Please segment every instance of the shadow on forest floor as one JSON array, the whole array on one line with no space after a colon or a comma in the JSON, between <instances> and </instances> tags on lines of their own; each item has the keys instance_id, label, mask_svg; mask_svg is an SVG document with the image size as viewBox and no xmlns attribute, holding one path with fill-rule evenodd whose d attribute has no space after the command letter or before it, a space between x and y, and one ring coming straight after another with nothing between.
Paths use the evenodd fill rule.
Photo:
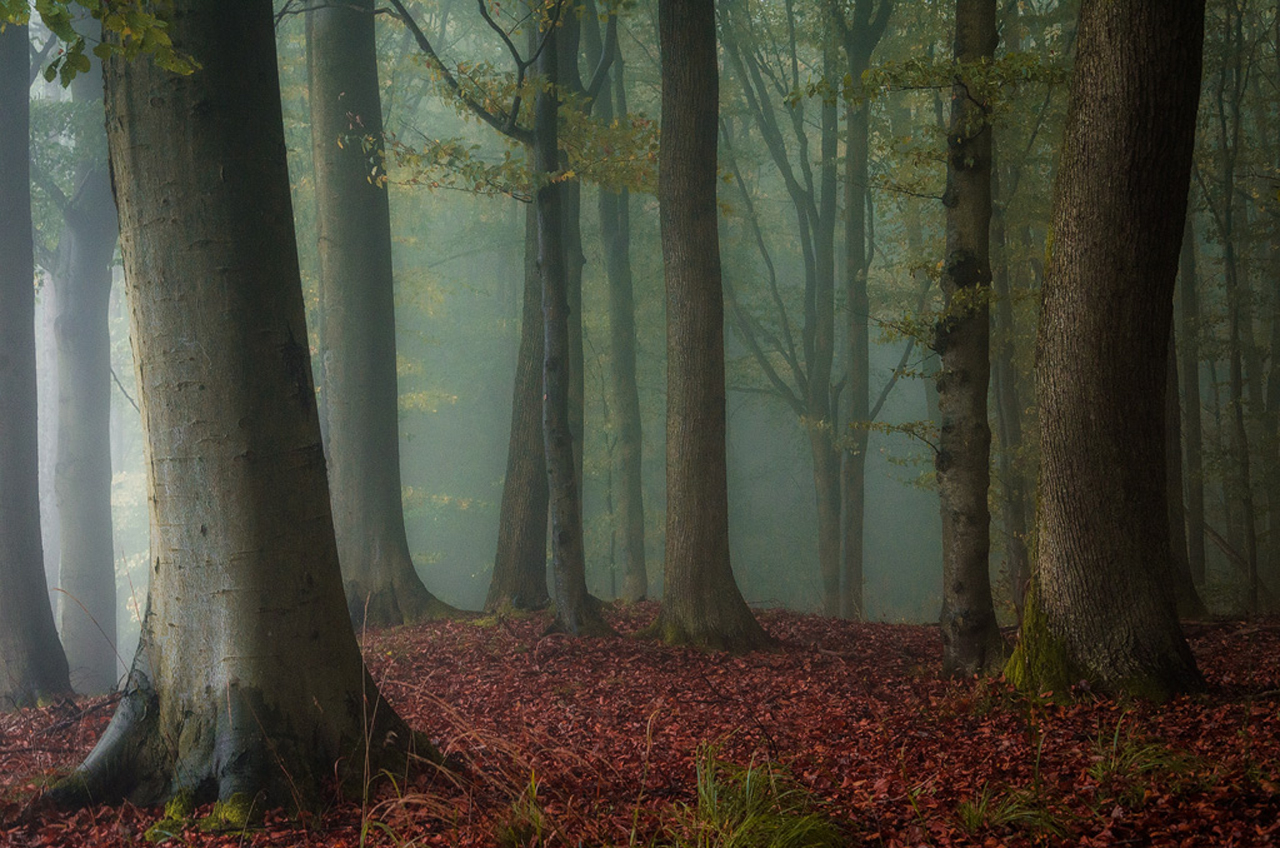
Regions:
<instances>
[{"instance_id":1,"label":"shadow on forest floor","mask_svg":"<svg viewBox=\"0 0 1280 848\"><path fill-rule=\"evenodd\" d=\"M305 829L273 813L253 832L217 836L188 830L171 845L369 845L727 846L848 845L857 846L1140 845L1251 846L1280 841L1280 622L1188 624L1189 638L1213 691L1161 705L1096 699L1085 693L1067 705L1015 695L1001 682L939 681L941 645L935 627L852 623L771 610L759 613L767 628L785 643L782 651L736 658L623 639L541 637L546 617L427 624L368 634L365 655L383 692L409 722L468 763L462 773L387 780L370 800L335 801L315 828ZM109 718L111 704L101 698L0 715L0 845L135 845L163 811L100 807L69 815L22 816L38 787L82 758ZM657 613L653 603L609 612L610 622L623 633L635 632ZM771 841L746 830L773 826Z\"/></svg>"}]
</instances>

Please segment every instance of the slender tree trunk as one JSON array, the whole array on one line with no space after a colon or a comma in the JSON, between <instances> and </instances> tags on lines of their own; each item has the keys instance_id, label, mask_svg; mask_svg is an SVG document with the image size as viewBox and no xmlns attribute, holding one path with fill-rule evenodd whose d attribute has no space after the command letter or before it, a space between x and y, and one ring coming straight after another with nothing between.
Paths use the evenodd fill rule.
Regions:
<instances>
[{"instance_id":1,"label":"slender tree trunk","mask_svg":"<svg viewBox=\"0 0 1280 848\"><path fill-rule=\"evenodd\" d=\"M599 212L607 278L611 357L609 365L618 453L617 466L616 513L619 517L623 567L622 598L629 602L643 600L648 592L645 547L645 526L643 498L641 417L637 381L635 312L630 255L630 223L629 194L625 189L615 192L602 188L599 194ZM618 116L625 117L627 111L621 59L616 57L612 72L613 92L607 85L597 107L601 121L607 123L614 117L614 103L616 97Z\"/></svg>"},{"instance_id":2,"label":"slender tree trunk","mask_svg":"<svg viewBox=\"0 0 1280 848\"><path fill-rule=\"evenodd\" d=\"M1167 479L1167 504L1171 552L1169 580L1173 588L1175 603L1180 618L1201 619L1207 617L1207 610L1197 591L1192 575L1188 550L1186 514L1183 503L1184 487L1182 457L1182 416L1178 390L1179 384L1176 337L1171 323L1169 343L1166 397L1166 440L1165 463Z\"/></svg>"},{"instance_id":3,"label":"slender tree trunk","mask_svg":"<svg viewBox=\"0 0 1280 848\"><path fill-rule=\"evenodd\" d=\"M1202 0L1129 0L1125 3L1085 0L1081 6L1077 54L1055 192L1051 247L1043 294L1036 364L1042 455L1038 518L1038 564L1019 645L1007 672L1017 686L1032 691L1061 690L1082 679L1103 691L1120 691L1158 698L1204 685L1179 626L1169 578L1170 557L1165 464L1166 389L1173 288L1186 207L1201 67L1204 9Z\"/></svg>"},{"instance_id":4,"label":"slender tree trunk","mask_svg":"<svg viewBox=\"0 0 1280 848\"><path fill-rule=\"evenodd\" d=\"M547 538L548 484L542 423L542 360L544 343L542 301L542 283L537 260L537 208L529 203L525 218L525 258L521 330L516 365L507 466L499 515L498 538L493 574L485 604L485 611L494 612L508 607L521 610L542 609L549 601L547 586Z\"/></svg>"},{"instance_id":5,"label":"slender tree trunk","mask_svg":"<svg viewBox=\"0 0 1280 848\"><path fill-rule=\"evenodd\" d=\"M870 265L867 249L868 224L866 216L869 175L869 103L860 97L848 100L846 108L846 151L844 183L846 330L845 432L840 435L847 441L841 452L840 485L841 516L840 617L861 621L864 616L863 580L866 489L866 456L870 431L863 425L869 418L870 371L868 274ZM870 65L871 55L885 31L893 2L884 0L875 5L874 18L871 0L860 0L854 5L852 21L846 21L842 10L834 5L832 12L843 46L849 80L858 81Z\"/></svg>"},{"instance_id":6,"label":"slender tree trunk","mask_svg":"<svg viewBox=\"0 0 1280 848\"><path fill-rule=\"evenodd\" d=\"M0 124L0 205L8 217L0 232L0 446L0 557L0 709L33 706L43 699L70 692L67 663L56 632L44 577L39 517L34 279L29 162L28 72L29 54L28 28L10 24L0 35L0 114L6 116Z\"/></svg>"},{"instance_id":7,"label":"slender tree trunk","mask_svg":"<svg viewBox=\"0 0 1280 848\"><path fill-rule=\"evenodd\" d=\"M1194 585L1203 587L1206 577L1204 473L1203 461L1200 381L1198 279L1195 252L1195 233L1192 216L1188 215L1180 253L1179 320L1181 327L1179 351L1183 413L1181 417L1183 440L1185 446L1184 487L1186 494L1186 513L1188 563Z\"/></svg>"},{"instance_id":8,"label":"slender tree trunk","mask_svg":"<svg viewBox=\"0 0 1280 848\"><path fill-rule=\"evenodd\" d=\"M106 164L93 158L106 142L101 128L95 126L76 139L83 157L76 169L74 191L64 207L64 227L59 242L53 280L57 310L55 322L59 387L57 452L54 484L60 519L60 627L75 690L85 693L109 692L117 683L116 585L111 509L110 412L111 376L108 309L112 280L111 267L118 227ZM94 70L77 78L71 87L78 103L101 104L101 71L95 60Z\"/></svg>"},{"instance_id":9,"label":"slender tree trunk","mask_svg":"<svg viewBox=\"0 0 1280 848\"><path fill-rule=\"evenodd\" d=\"M1021 402L1018 389L1015 359L1013 300L1009 268L1005 221L1006 198L999 197L999 169L997 165L992 170L993 193L998 198L992 219L992 241L997 258L993 265L993 297L995 308L996 349L992 358L992 366L999 444L998 465L1005 540L1007 589L1020 623L1023 615L1025 593L1029 587L1030 565L1027 542L1028 532L1028 485L1018 459L1022 449Z\"/></svg>"},{"instance_id":10,"label":"slender tree trunk","mask_svg":"<svg viewBox=\"0 0 1280 848\"><path fill-rule=\"evenodd\" d=\"M176 49L200 57L202 69L183 77L144 61L107 63L108 129L144 427L152 533L151 589L138 652L113 721L83 764L47 797L58 804L74 805L128 798L138 804L155 804L180 793L225 801L228 814L243 821L252 808L316 805L325 781L364 778L360 768L401 770L415 737L384 701L365 671L346 610L333 529L307 341L281 118L271 3L175 2L168 31Z\"/></svg>"},{"instance_id":11,"label":"slender tree trunk","mask_svg":"<svg viewBox=\"0 0 1280 848\"><path fill-rule=\"evenodd\" d=\"M415 569L409 551L403 515L399 447L395 316L390 217L387 189L370 175L382 173L383 136L372 0L357 0L339 5L322 6L308 12L307 29L312 142L315 171L323 327L321 339L327 437L327 455L333 516L349 611L357 626L390 626L432 619L458 612L429 593Z\"/></svg>"},{"instance_id":12,"label":"slender tree trunk","mask_svg":"<svg viewBox=\"0 0 1280 848\"><path fill-rule=\"evenodd\" d=\"M563 184L557 180L538 187L536 199L544 336L543 379L543 427L551 521L554 596L557 614L552 628L576 635L604 635L612 633L586 588L580 492L575 461L570 404L573 383L568 264L564 234L565 214ZM554 90L558 82L558 33L552 32L546 40L537 63L549 89L539 92L535 105L534 171L545 178L560 168L558 144L558 96Z\"/></svg>"},{"instance_id":13,"label":"slender tree trunk","mask_svg":"<svg viewBox=\"0 0 1280 848\"><path fill-rule=\"evenodd\" d=\"M936 327L934 346L942 361L937 382L942 423L935 463L941 504L943 551L943 599L941 620L944 676L961 676L995 670L1004 659L1005 647L996 623L989 577L989 489L990 435L987 413L989 339L990 241L992 139L986 104L979 103L963 80L953 86L948 147L948 183L945 196L947 241L941 284L948 305ZM993 56L997 41L995 0L956 0L956 60L973 63Z\"/></svg>"},{"instance_id":14,"label":"slender tree trunk","mask_svg":"<svg viewBox=\"0 0 1280 848\"><path fill-rule=\"evenodd\" d=\"M712 0L659 0L662 89L662 143L659 172L660 219L666 289L668 377L667 438L667 521L662 610L650 631L666 641L734 651L748 651L774 644L747 607L733 577L729 552L725 420L724 321L719 250L716 157L719 89L716 50L715 6Z\"/></svg>"}]
</instances>

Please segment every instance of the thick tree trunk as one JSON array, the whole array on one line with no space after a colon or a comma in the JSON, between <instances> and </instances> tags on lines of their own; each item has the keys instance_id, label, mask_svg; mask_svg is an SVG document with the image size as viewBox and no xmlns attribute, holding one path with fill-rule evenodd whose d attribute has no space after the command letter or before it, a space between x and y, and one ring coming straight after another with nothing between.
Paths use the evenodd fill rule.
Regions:
<instances>
[{"instance_id":1,"label":"thick tree trunk","mask_svg":"<svg viewBox=\"0 0 1280 848\"><path fill-rule=\"evenodd\" d=\"M60 535L59 602L62 638L75 690L86 694L114 690L118 679L116 637L116 586L111 507L110 398L112 392L108 309L112 282L111 263L117 237L117 221L105 162L80 168L75 190L66 209L53 281L57 310L55 322L59 393L55 479ZM100 85L86 96L82 83L101 78L96 75L75 81L77 101L100 99Z\"/></svg>"},{"instance_id":2,"label":"thick tree trunk","mask_svg":"<svg viewBox=\"0 0 1280 848\"><path fill-rule=\"evenodd\" d=\"M1008 669L1011 680L1024 689L1061 691L1081 679L1104 691L1122 691L1158 698L1204 685L1178 623L1169 578L1170 559L1165 464L1166 385L1173 289L1186 206L1200 75L1204 12L1203 0L1130 0L1124 4L1086 0L1081 7L1077 57L1056 186L1050 254L1043 292L1037 365L1042 454L1038 523L1038 567L1017 652Z\"/></svg>"},{"instance_id":3,"label":"thick tree trunk","mask_svg":"<svg viewBox=\"0 0 1280 848\"><path fill-rule=\"evenodd\" d=\"M41 546L38 485L36 366L34 323L34 275L29 168L28 70L29 47L27 26L9 25L0 35L0 114L6 116L0 124L0 207L6 210L7 221L0 229L0 446L0 557L0 709L32 706L46 698L70 692L67 663L55 629L45 581Z\"/></svg>"},{"instance_id":4,"label":"thick tree trunk","mask_svg":"<svg viewBox=\"0 0 1280 848\"><path fill-rule=\"evenodd\" d=\"M442 617L458 612L429 593L415 569L409 551L403 517L399 449L394 290L389 206L386 187L370 179L371 171L380 170L383 139L372 0L359 0L310 10L307 20L308 58L313 157L315 171L323 327L321 335L330 493L348 606L356 626L391 626Z\"/></svg>"},{"instance_id":5,"label":"thick tree trunk","mask_svg":"<svg viewBox=\"0 0 1280 848\"><path fill-rule=\"evenodd\" d=\"M934 346L942 361L937 382L942 423L935 463L941 506L943 558L942 630L944 675L959 676L995 670L1004 659L1005 647L996 622L989 578L989 490L990 434L987 409L989 377L989 227L991 211L992 136L987 104L979 103L962 79L953 86L948 146L948 181L944 201L946 213L946 253L941 280L946 302L946 312L935 328ZM956 0L956 60L974 62L992 57L998 40L995 0Z\"/></svg>"},{"instance_id":6,"label":"thick tree trunk","mask_svg":"<svg viewBox=\"0 0 1280 848\"><path fill-rule=\"evenodd\" d=\"M551 521L553 577L556 618L552 628L575 635L605 635L613 632L602 619L598 604L587 592L581 506L570 409L573 381L568 268L564 235L565 212L562 182L551 180L538 188L535 199L537 218L544 335L543 362L543 428ZM546 178L559 170L558 129L558 98L554 90L558 77L558 34L552 31L545 41L537 64L550 90L541 91L536 99L534 157L536 173Z\"/></svg>"},{"instance_id":7,"label":"thick tree trunk","mask_svg":"<svg viewBox=\"0 0 1280 848\"><path fill-rule=\"evenodd\" d=\"M608 286L608 308L610 332L610 376L618 454L617 465L616 512L619 517L623 576L621 597L628 602L643 600L648 594L643 496L641 420L637 378L635 312L630 255L630 223L629 194L625 189L615 192L602 188L599 194L599 212ZM600 119L606 123L613 118L616 95L618 116L627 115L622 62L616 58L612 74L613 92L607 84L598 106Z\"/></svg>"},{"instance_id":8,"label":"thick tree trunk","mask_svg":"<svg viewBox=\"0 0 1280 848\"><path fill-rule=\"evenodd\" d=\"M1195 232L1189 214L1180 251L1179 317L1180 329L1178 350L1182 397L1182 430L1185 455L1184 470L1188 563L1194 585L1203 586L1206 580L1205 509L1200 383L1198 279L1195 255Z\"/></svg>"},{"instance_id":9,"label":"thick tree trunk","mask_svg":"<svg viewBox=\"0 0 1280 848\"><path fill-rule=\"evenodd\" d=\"M744 602L733 576L729 552L725 421L724 320L719 251L716 162L718 97L714 0L659 0L662 90L662 143L659 172L660 221L666 289L668 377L667 436L667 516L663 606L651 632L666 641L732 651L749 651L774 644Z\"/></svg>"},{"instance_id":10,"label":"thick tree trunk","mask_svg":"<svg viewBox=\"0 0 1280 848\"><path fill-rule=\"evenodd\" d=\"M521 330L514 385L507 467L500 506L497 547L493 573L485 604L485 611L494 612L507 608L522 610L542 609L549 601L547 586L547 541L548 485L542 424L542 362L544 342L542 303L542 283L537 260L537 208L530 203L525 216L525 260Z\"/></svg>"},{"instance_id":11,"label":"thick tree trunk","mask_svg":"<svg viewBox=\"0 0 1280 848\"><path fill-rule=\"evenodd\" d=\"M93 752L50 796L58 804L85 804L125 797L136 803L156 803L181 792L221 799L242 816L248 807L314 805L321 783L337 776L361 779L360 769L400 768L414 737L379 695L365 671L347 615L327 489L297 263L279 97L271 4L192 0L175 4L169 28L175 48L199 57L204 67L190 76L177 76L146 61L107 63L108 129L144 427L152 530L151 590L139 648L118 711Z\"/></svg>"}]
</instances>

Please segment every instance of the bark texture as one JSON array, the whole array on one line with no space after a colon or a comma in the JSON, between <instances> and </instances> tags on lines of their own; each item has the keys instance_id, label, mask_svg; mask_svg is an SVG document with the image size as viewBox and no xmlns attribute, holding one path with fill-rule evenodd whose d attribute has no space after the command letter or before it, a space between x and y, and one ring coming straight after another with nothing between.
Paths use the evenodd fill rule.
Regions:
<instances>
[{"instance_id":1,"label":"bark texture","mask_svg":"<svg viewBox=\"0 0 1280 848\"><path fill-rule=\"evenodd\" d=\"M29 168L28 70L29 60L28 29L10 24L0 35L0 129L0 205L10 217L0 229L0 446L0 598L0 710L34 705L43 699L70 692L67 663L55 628L47 591L41 545L38 483L36 365L34 325L34 275Z\"/></svg>"},{"instance_id":2,"label":"bark texture","mask_svg":"<svg viewBox=\"0 0 1280 848\"><path fill-rule=\"evenodd\" d=\"M542 306L542 284L537 262L537 209L531 203L527 208L525 223L525 259L521 330L515 375L507 466L500 507L497 547L493 573L485 604L485 611L493 612L508 608L523 610L542 609L550 601L547 588L547 538L548 488L542 424L542 358L544 342Z\"/></svg>"},{"instance_id":3,"label":"bark texture","mask_svg":"<svg viewBox=\"0 0 1280 848\"><path fill-rule=\"evenodd\" d=\"M990 535L988 498L991 433L988 425L990 256L992 134L987 105L978 101L963 77L953 85L948 143L946 205L946 251L941 282L947 306L935 329L934 346L942 361L937 381L941 428L935 462L941 506L943 558L942 626L944 675L957 676L996 670L1005 658L1005 648L996 623L989 576ZM955 7L955 58L964 64L992 58L998 41L995 0L957 0Z\"/></svg>"},{"instance_id":4,"label":"bark texture","mask_svg":"<svg viewBox=\"0 0 1280 848\"><path fill-rule=\"evenodd\" d=\"M63 206L63 228L59 240L53 279L56 309L54 325L58 375L57 441L54 482L59 520L59 612L61 634L76 692L99 693L113 690L118 682L115 561L111 506L112 471L110 451L111 373L108 315L112 280L111 267L119 226L105 158L105 130L97 124L76 137L80 160L76 168L74 190ZM95 58L92 72L79 75L71 85L77 103L95 103L101 108L102 83L100 66Z\"/></svg>"},{"instance_id":5,"label":"bark texture","mask_svg":"<svg viewBox=\"0 0 1280 848\"><path fill-rule=\"evenodd\" d=\"M1165 465L1166 387L1173 288L1184 222L1200 76L1205 3L1200 0L1130 0L1124 3L1085 0L1081 8L1077 55L1055 195L1052 236L1043 293L1037 359L1042 455L1038 525L1038 569L1019 646L1009 667L1010 678L1026 690L1060 689L1083 678L1106 691L1125 691L1158 698L1200 686L1203 682L1178 624L1169 578L1170 558Z\"/></svg>"},{"instance_id":6,"label":"bark texture","mask_svg":"<svg viewBox=\"0 0 1280 848\"><path fill-rule=\"evenodd\" d=\"M598 603L587 593L579 477L575 460L572 411L573 385L579 378L572 365L574 347L570 326L570 275L564 235L565 212L563 184L550 179L537 190L535 199L538 229L539 269L542 285L543 333L543 427L551 521L553 578L556 618L552 628L576 635L605 635L612 632L600 614ZM546 38L537 64L549 87L539 93L535 105L534 151L535 171L546 180L559 170L558 128L558 96L554 90L559 74L559 35L553 31Z\"/></svg>"},{"instance_id":7,"label":"bark texture","mask_svg":"<svg viewBox=\"0 0 1280 848\"><path fill-rule=\"evenodd\" d=\"M774 644L744 602L733 576L729 554L725 419L724 322L716 198L716 160L718 97L714 0L659 0L662 90L662 142L659 171L659 206L666 290L668 379L667 432L667 511L663 601L653 632L665 641L733 651L749 651Z\"/></svg>"},{"instance_id":8,"label":"bark texture","mask_svg":"<svg viewBox=\"0 0 1280 848\"><path fill-rule=\"evenodd\" d=\"M306 336L281 118L271 3L176 2L169 28L175 47L199 58L204 68L189 76L176 76L145 61L107 63L108 129L146 444L152 535L151 589L138 652L113 721L85 762L50 795L53 801L71 806L123 798L149 805L183 792L245 806L314 804L321 784L335 775L361 777L361 766L401 768L414 737L379 695L363 666L346 610L332 522Z\"/></svg>"},{"instance_id":9,"label":"bark texture","mask_svg":"<svg viewBox=\"0 0 1280 848\"><path fill-rule=\"evenodd\" d=\"M411 562L404 524L399 456L394 289L388 190L370 179L372 173L381 173L383 140L372 0L357 0L339 5L320 6L308 13L307 32L312 141L315 170L323 322L321 330L328 466L333 515L349 610L356 625L391 626L438 618L458 612L429 593Z\"/></svg>"}]
</instances>

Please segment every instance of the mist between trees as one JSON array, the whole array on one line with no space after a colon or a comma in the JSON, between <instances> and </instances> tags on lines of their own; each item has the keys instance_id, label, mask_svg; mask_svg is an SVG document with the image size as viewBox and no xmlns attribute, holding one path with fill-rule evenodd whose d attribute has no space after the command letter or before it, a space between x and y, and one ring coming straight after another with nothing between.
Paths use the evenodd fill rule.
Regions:
<instances>
[{"instance_id":1,"label":"mist between trees","mask_svg":"<svg viewBox=\"0 0 1280 848\"><path fill-rule=\"evenodd\" d=\"M991 43L954 58L957 4L854 0L840 4L735 1L719 4L719 222L725 316L728 518L733 575L747 603L885 621L936 621L944 604L944 547L937 489L978 436L954 442L954 376L969 366L945 364L970 332L983 370L973 433L988 433L990 456L968 457L991 485L964 484L972 507L990 512L990 538L969 555L990 582L995 625L1017 625L1031 579L1039 430L1034 350L1046 270L1053 192L1077 36L1077 4L1050 0L988 4ZM532 167L536 100L547 100L544 44L523 5L490 12L502 39L470 5L446 2L397 4L375 17L376 111L338 84L324 133L315 130L317 72L319 12L278 1L275 34L300 270L321 425L331 437L335 410L371 403L358 381L340 383L335 324L368 305L374 294L334 295L324 280L322 217L366 217L343 201L324 213L315 157L342 150L389 205L395 341L387 352L390 305L369 337L343 340L361 356L393 356L403 531L344 541L339 501L395 460L395 451L367 433L346 444L366 463L339 478L335 444L326 445L343 561L403 544L414 574L440 608L481 609L492 594L520 357L542 356L542 344L522 349L527 274L536 277L539 231L526 212L548 185L563 189L569 332L567 406L577 465L586 589L597 598L662 597L667 469L666 315L657 187L660 77L656 4L560 10L559 162ZM1172 489L1171 540L1186 587L1183 611L1232 615L1273 610L1280 585L1280 367L1277 43L1276 9L1248 0L1208 3L1202 88L1168 374L1183 441L1167 453L1180 478ZM97 62L68 89L36 79L30 89L31 192L34 204L42 530L46 573L77 688L110 689L131 658L151 572L143 431L107 178ZM976 191L989 196L989 237L980 250L960 244L951 214ZM50 61L51 34L37 26L29 32L32 70ZM345 258L349 275L384 261L360 251ZM990 166L982 189L958 181L980 160Z\"/></svg>"}]
</instances>

